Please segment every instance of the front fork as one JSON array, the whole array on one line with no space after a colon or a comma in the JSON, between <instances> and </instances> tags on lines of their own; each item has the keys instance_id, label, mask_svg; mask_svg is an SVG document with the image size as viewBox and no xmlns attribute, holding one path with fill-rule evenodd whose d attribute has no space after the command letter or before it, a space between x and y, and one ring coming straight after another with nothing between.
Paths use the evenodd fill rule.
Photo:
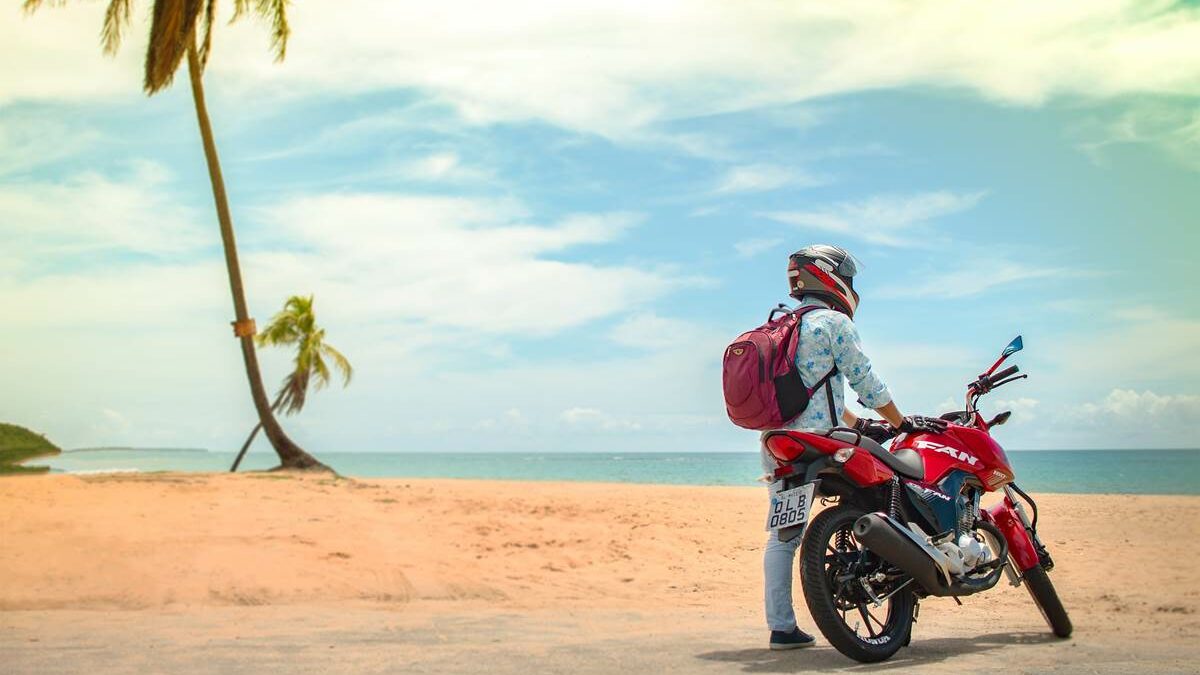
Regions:
<instances>
[{"instance_id":1,"label":"front fork","mask_svg":"<svg viewBox=\"0 0 1200 675\"><path fill-rule=\"evenodd\" d=\"M1014 586L1020 584L1020 574L1038 565L1049 571L1053 563L1046 549L1039 539L1021 501L1011 487L1005 486L1005 500L984 510L984 518L992 522L1003 533L1008 544L1010 554L1019 569L1010 569L1009 578Z\"/></svg>"}]
</instances>

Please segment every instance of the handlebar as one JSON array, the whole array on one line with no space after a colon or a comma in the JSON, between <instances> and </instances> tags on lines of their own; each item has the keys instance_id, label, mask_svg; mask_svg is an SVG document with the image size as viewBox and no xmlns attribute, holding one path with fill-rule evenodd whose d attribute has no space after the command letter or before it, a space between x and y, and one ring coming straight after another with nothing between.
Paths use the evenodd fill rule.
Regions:
<instances>
[{"instance_id":1,"label":"handlebar","mask_svg":"<svg viewBox=\"0 0 1200 675\"><path fill-rule=\"evenodd\" d=\"M975 409L975 403L979 397L998 387L1009 383L1015 380L1027 377L1026 375L1014 375L1020 371L1018 366L1013 365L993 374L983 374L975 382L968 386L966 409L967 413L973 413Z\"/></svg>"},{"instance_id":2,"label":"handlebar","mask_svg":"<svg viewBox=\"0 0 1200 675\"><path fill-rule=\"evenodd\" d=\"M1020 371L1018 365L1013 365L1003 370L988 377L989 384L995 384Z\"/></svg>"}]
</instances>

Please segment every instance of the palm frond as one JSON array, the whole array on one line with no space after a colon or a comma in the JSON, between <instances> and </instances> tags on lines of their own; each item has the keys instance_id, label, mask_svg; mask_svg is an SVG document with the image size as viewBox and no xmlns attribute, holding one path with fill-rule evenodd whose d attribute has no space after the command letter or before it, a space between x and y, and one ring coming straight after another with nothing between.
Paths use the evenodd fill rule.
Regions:
<instances>
[{"instance_id":1,"label":"palm frond","mask_svg":"<svg viewBox=\"0 0 1200 675\"><path fill-rule=\"evenodd\" d=\"M108 55L115 55L119 48L121 43L123 28L131 23L132 11L132 0L111 0L106 10L101 36L103 47L103 52Z\"/></svg>"},{"instance_id":2,"label":"palm frond","mask_svg":"<svg viewBox=\"0 0 1200 675\"><path fill-rule=\"evenodd\" d=\"M39 9L44 4L46 4L46 0L26 0L23 4L23 11L31 13ZM49 4L53 6L62 6L66 4L66 0L49 0Z\"/></svg>"},{"instance_id":3,"label":"palm frond","mask_svg":"<svg viewBox=\"0 0 1200 675\"><path fill-rule=\"evenodd\" d=\"M201 71L205 68L211 52L212 42L213 27L215 16L215 6L216 0L207 0L205 8L202 16L201 35L201 44L199 50L199 56Z\"/></svg>"},{"instance_id":4,"label":"palm frond","mask_svg":"<svg viewBox=\"0 0 1200 675\"><path fill-rule=\"evenodd\" d=\"M284 378L282 385L278 393L281 411L288 416L301 411L305 404L308 385L308 377L307 372L295 371Z\"/></svg>"},{"instance_id":5,"label":"palm frond","mask_svg":"<svg viewBox=\"0 0 1200 675\"><path fill-rule=\"evenodd\" d=\"M202 11L201 0L155 0L149 43L146 55L144 89L149 96L170 85L189 46L189 41L195 39L194 32L197 20Z\"/></svg>"},{"instance_id":6,"label":"palm frond","mask_svg":"<svg viewBox=\"0 0 1200 675\"><path fill-rule=\"evenodd\" d=\"M333 372L327 359L332 362L332 367L341 373L344 387L350 383L353 370L347 358L335 348L325 343L325 330L318 327L314 310L314 296L296 296L288 297L280 311L273 316L270 322L256 338L258 346L286 346L295 348L292 373L288 375L278 393L285 414L293 414L300 411L304 405L309 387L318 390L329 386Z\"/></svg>"},{"instance_id":7,"label":"palm frond","mask_svg":"<svg viewBox=\"0 0 1200 675\"><path fill-rule=\"evenodd\" d=\"M111 55L116 53L120 45L123 27L131 22L132 8L132 0L111 0L106 10L101 33L101 39L104 54ZM42 5L63 6L67 4L67 0L24 0L22 9L27 13L31 13L39 9Z\"/></svg>"},{"instance_id":8,"label":"palm frond","mask_svg":"<svg viewBox=\"0 0 1200 675\"><path fill-rule=\"evenodd\" d=\"M319 390L325 388L330 383L330 373L329 368L321 354L315 351L308 360L310 364L308 370L315 376L315 388Z\"/></svg>"},{"instance_id":9,"label":"palm frond","mask_svg":"<svg viewBox=\"0 0 1200 675\"><path fill-rule=\"evenodd\" d=\"M290 35L290 28L287 18L287 10L288 0L235 0L235 10L232 22L251 12L271 22L272 32L272 48L277 62L282 61L286 55L287 42Z\"/></svg>"},{"instance_id":10,"label":"palm frond","mask_svg":"<svg viewBox=\"0 0 1200 675\"><path fill-rule=\"evenodd\" d=\"M329 357L333 362L336 369L342 374L343 380L343 386L348 386L353 376L353 369L349 361L340 351L328 344L322 344L320 348L323 355Z\"/></svg>"},{"instance_id":11,"label":"palm frond","mask_svg":"<svg viewBox=\"0 0 1200 675\"><path fill-rule=\"evenodd\" d=\"M306 315L311 316L312 306L312 296L305 298L298 296L292 296L286 301L283 309L274 315L268 325L259 334L256 339L259 346L276 346L296 344L304 337L303 323Z\"/></svg>"}]
</instances>

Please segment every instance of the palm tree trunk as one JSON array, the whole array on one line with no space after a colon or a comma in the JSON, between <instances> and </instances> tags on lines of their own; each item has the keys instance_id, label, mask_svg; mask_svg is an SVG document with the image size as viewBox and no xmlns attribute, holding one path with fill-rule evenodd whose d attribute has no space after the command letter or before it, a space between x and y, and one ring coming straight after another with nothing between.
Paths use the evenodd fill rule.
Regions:
<instances>
[{"instance_id":1,"label":"palm tree trunk","mask_svg":"<svg viewBox=\"0 0 1200 675\"><path fill-rule=\"evenodd\" d=\"M240 449L231 467L230 472L236 472L245 454L260 430L263 428L261 422L256 424ZM280 391L271 407L273 413L277 411L283 400L284 392Z\"/></svg>"},{"instance_id":2,"label":"palm tree trunk","mask_svg":"<svg viewBox=\"0 0 1200 675\"><path fill-rule=\"evenodd\" d=\"M189 39L188 54L188 69L196 112L215 201L237 323L235 326L247 326L249 321L232 223L218 157L205 102L198 54L194 37ZM311 456L290 439L276 420L269 404L261 378L252 331L237 331L253 400L262 428L280 459L280 468L322 470L330 469Z\"/></svg>"},{"instance_id":3,"label":"palm tree trunk","mask_svg":"<svg viewBox=\"0 0 1200 675\"><path fill-rule=\"evenodd\" d=\"M236 472L245 454L258 433L262 428L261 422L256 424L240 449L231 467L230 471L231 473Z\"/></svg>"}]
</instances>

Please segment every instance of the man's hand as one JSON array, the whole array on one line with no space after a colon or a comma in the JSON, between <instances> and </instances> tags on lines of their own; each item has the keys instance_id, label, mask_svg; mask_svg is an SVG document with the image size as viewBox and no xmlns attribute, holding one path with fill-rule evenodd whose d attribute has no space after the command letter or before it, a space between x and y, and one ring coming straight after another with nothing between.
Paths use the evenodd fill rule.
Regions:
<instances>
[{"instance_id":1,"label":"man's hand","mask_svg":"<svg viewBox=\"0 0 1200 675\"><path fill-rule=\"evenodd\" d=\"M864 418L858 418L852 427L864 436L873 440L879 443L883 443L894 437L896 433L890 425L881 420L877 420Z\"/></svg>"},{"instance_id":2,"label":"man's hand","mask_svg":"<svg viewBox=\"0 0 1200 675\"><path fill-rule=\"evenodd\" d=\"M903 417L901 424L897 427L897 431L903 433L943 433L947 428L948 424L945 420L915 415Z\"/></svg>"}]
</instances>

